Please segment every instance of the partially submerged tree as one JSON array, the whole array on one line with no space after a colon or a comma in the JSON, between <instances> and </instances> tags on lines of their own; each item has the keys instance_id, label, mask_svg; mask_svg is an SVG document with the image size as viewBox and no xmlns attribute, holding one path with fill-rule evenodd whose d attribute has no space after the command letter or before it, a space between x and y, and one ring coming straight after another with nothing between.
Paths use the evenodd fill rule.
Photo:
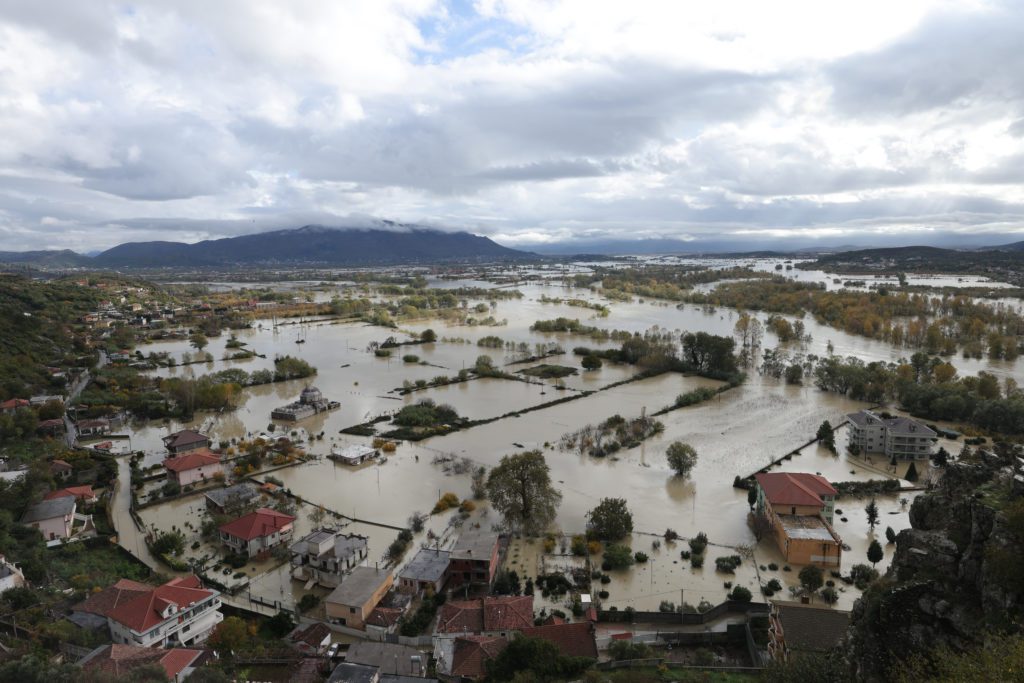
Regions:
<instances>
[{"instance_id":1,"label":"partially submerged tree","mask_svg":"<svg viewBox=\"0 0 1024 683\"><path fill-rule=\"evenodd\" d=\"M867 517L868 523L872 531L879 522L879 513L876 501L873 497L866 506L865 510Z\"/></svg>"},{"instance_id":2,"label":"partially submerged tree","mask_svg":"<svg viewBox=\"0 0 1024 683\"><path fill-rule=\"evenodd\" d=\"M562 495L551 485L550 470L541 451L533 450L503 457L498 466L492 469L487 480L487 494L494 508L501 513L507 525L532 535L546 530L552 523Z\"/></svg>"},{"instance_id":3,"label":"partially submerged tree","mask_svg":"<svg viewBox=\"0 0 1024 683\"><path fill-rule=\"evenodd\" d=\"M685 477L689 475L697 460L697 454L695 449L691 445L678 441L676 441L669 446L666 452L668 462L677 475Z\"/></svg>"},{"instance_id":4,"label":"partially submerged tree","mask_svg":"<svg viewBox=\"0 0 1024 683\"><path fill-rule=\"evenodd\" d=\"M616 541L631 533L633 529L633 520L632 515L627 506L626 500L621 498L604 498L597 506L588 513L588 530L593 537L601 540Z\"/></svg>"},{"instance_id":5,"label":"partially submerged tree","mask_svg":"<svg viewBox=\"0 0 1024 683\"><path fill-rule=\"evenodd\" d=\"M817 431L816 437L822 445L826 447L831 453L836 453L835 437L833 428L829 421L826 420L822 422Z\"/></svg>"}]
</instances>

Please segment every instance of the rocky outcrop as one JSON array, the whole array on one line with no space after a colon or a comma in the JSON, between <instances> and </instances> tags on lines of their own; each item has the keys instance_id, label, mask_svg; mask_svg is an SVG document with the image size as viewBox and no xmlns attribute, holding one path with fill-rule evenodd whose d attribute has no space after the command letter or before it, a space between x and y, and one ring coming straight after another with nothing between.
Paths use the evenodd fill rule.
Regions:
<instances>
[{"instance_id":1,"label":"rocky outcrop","mask_svg":"<svg viewBox=\"0 0 1024 683\"><path fill-rule=\"evenodd\" d=\"M1019 541L1008 532L1002 508L1008 503L1005 493L1010 491L1008 472L982 463L949 465L940 486L916 499L910 511L911 528L898 533L893 561L885 577L867 591L854 607L847 654L850 667L858 680L887 680L893 668L910 653L925 653L936 647L962 650L976 645L990 626L1007 624L1007 615L1017 613L1022 599L1007 585L1005 566L995 570L993 548L1013 548Z\"/></svg>"}]
</instances>

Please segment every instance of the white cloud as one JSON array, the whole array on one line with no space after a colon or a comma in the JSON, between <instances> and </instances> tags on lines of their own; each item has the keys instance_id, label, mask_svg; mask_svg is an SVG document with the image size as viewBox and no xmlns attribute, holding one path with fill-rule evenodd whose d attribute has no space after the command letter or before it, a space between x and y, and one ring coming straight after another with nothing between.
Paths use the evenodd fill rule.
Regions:
<instances>
[{"instance_id":1,"label":"white cloud","mask_svg":"<svg viewBox=\"0 0 1024 683\"><path fill-rule=\"evenodd\" d=\"M879 230L914 236L928 226L946 231L1009 232L1024 227L1024 87L1021 82L1024 13L1016 4L995 2L801 2L597 3L586 0L482 0L470 9L433 0L384 1L156 0L134 3L75 3L59 12L26 0L0 5L0 239L4 248L67 247L92 250L129 239L190 239L369 216L476 230L518 243L548 243L576 238L738 236L877 239Z\"/></svg>"}]
</instances>

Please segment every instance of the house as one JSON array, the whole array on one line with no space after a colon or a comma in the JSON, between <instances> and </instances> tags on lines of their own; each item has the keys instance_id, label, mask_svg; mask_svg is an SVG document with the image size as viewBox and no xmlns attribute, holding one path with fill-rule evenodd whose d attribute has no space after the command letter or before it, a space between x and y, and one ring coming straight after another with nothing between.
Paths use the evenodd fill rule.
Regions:
<instances>
[{"instance_id":1,"label":"house","mask_svg":"<svg viewBox=\"0 0 1024 683\"><path fill-rule=\"evenodd\" d=\"M346 574L366 561L368 548L368 537L352 534L344 534L334 529L322 528L315 530L290 546L293 578L303 581L313 580L324 587L333 588L338 586Z\"/></svg>"},{"instance_id":2,"label":"house","mask_svg":"<svg viewBox=\"0 0 1024 683\"><path fill-rule=\"evenodd\" d=\"M373 567L361 566L355 568L325 600L327 620L357 629L365 631L365 621L393 584L393 577L390 571Z\"/></svg>"},{"instance_id":3,"label":"house","mask_svg":"<svg viewBox=\"0 0 1024 683\"><path fill-rule=\"evenodd\" d=\"M427 667L426 656L415 648L400 644L366 641L357 641L350 646L346 654L346 662L360 665L377 667L379 674L388 674L421 678L425 676Z\"/></svg>"},{"instance_id":4,"label":"house","mask_svg":"<svg viewBox=\"0 0 1024 683\"><path fill-rule=\"evenodd\" d=\"M221 604L218 591L203 588L198 576L190 575L177 578L125 601L110 610L108 620L112 640L116 643L138 645L145 647L191 646L204 642L213 630L224 619L219 610Z\"/></svg>"},{"instance_id":5,"label":"house","mask_svg":"<svg viewBox=\"0 0 1024 683\"><path fill-rule=\"evenodd\" d=\"M422 592L431 595L436 595L442 591L448 575L450 559L450 553L439 549L421 548L413 558L402 570L398 576L398 589L404 593L417 594Z\"/></svg>"},{"instance_id":6,"label":"house","mask_svg":"<svg viewBox=\"0 0 1024 683\"><path fill-rule=\"evenodd\" d=\"M532 627L534 622L533 609L533 596L489 596L481 598L468 600L448 600L439 611L435 634L475 634L506 635L510 632Z\"/></svg>"},{"instance_id":7,"label":"house","mask_svg":"<svg viewBox=\"0 0 1024 683\"><path fill-rule=\"evenodd\" d=\"M209 437L193 430L182 430L163 437L162 441L168 452L173 455L177 455L200 449L208 449L211 443Z\"/></svg>"},{"instance_id":8,"label":"house","mask_svg":"<svg viewBox=\"0 0 1024 683\"><path fill-rule=\"evenodd\" d=\"M312 624L297 626L287 637L288 642L296 649L304 654L312 656L320 656L326 653L331 643L331 629L325 624L321 622L316 622Z\"/></svg>"},{"instance_id":9,"label":"house","mask_svg":"<svg viewBox=\"0 0 1024 683\"><path fill-rule=\"evenodd\" d=\"M79 436L94 436L107 434L111 432L111 427L110 420L106 418L98 418L96 419L88 419L79 421L76 426Z\"/></svg>"},{"instance_id":10,"label":"house","mask_svg":"<svg viewBox=\"0 0 1024 683\"><path fill-rule=\"evenodd\" d=\"M499 538L498 534L478 524L474 525L467 524L450 552L449 581L455 586L469 584L488 585L492 583L498 566L499 548Z\"/></svg>"},{"instance_id":11,"label":"house","mask_svg":"<svg viewBox=\"0 0 1024 683\"><path fill-rule=\"evenodd\" d=\"M162 667L168 679L175 683L186 680L207 658L207 652L199 649L174 648L166 650L120 644L109 644L98 647L77 663L85 671L104 674L111 679L123 680L131 678L131 672L139 667L155 665Z\"/></svg>"},{"instance_id":12,"label":"house","mask_svg":"<svg viewBox=\"0 0 1024 683\"><path fill-rule=\"evenodd\" d=\"M22 523L40 530L46 540L53 540L71 538L76 510L76 499L72 496L62 496L34 504L27 509L21 520Z\"/></svg>"},{"instance_id":13,"label":"house","mask_svg":"<svg viewBox=\"0 0 1024 683\"><path fill-rule=\"evenodd\" d=\"M37 432L44 435L57 436L66 433L66 425L63 419L59 418L53 418L51 419L43 420L38 423L36 429Z\"/></svg>"},{"instance_id":14,"label":"house","mask_svg":"<svg viewBox=\"0 0 1024 683\"><path fill-rule=\"evenodd\" d=\"M72 477L73 472L73 468L71 464L61 459L55 459L50 462L50 471L55 480L66 480Z\"/></svg>"},{"instance_id":15,"label":"house","mask_svg":"<svg viewBox=\"0 0 1024 683\"><path fill-rule=\"evenodd\" d=\"M72 607L72 614L68 619L82 628L93 629L103 628L109 630L108 617L115 608L135 598L152 590L152 586L127 579L121 579L114 584L98 592L91 595L84 601Z\"/></svg>"},{"instance_id":16,"label":"house","mask_svg":"<svg viewBox=\"0 0 1024 683\"><path fill-rule=\"evenodd\" d=\"M12 415L21 409L30 407L30 401L26 399L13 398L0 402L0 414L8 415Z\"/></svg>"},{"instance_id":17,"label":"house","mask_svg":"<svg viewBox=\"0 0 1024 683\"><path fill-rule=\"evenodd\" d=\"M260 508L219 527L221 541L233 551L250 557L290 541L293 533L296 517L268 508Z\"/></svg>"},{"instance_id":18,"label":"house","mask_svg":"<svg viewBox=\"0 0 1024 683\"><path fill-rule=\"evenodd\" d=\"M340 403L326 399L322 395L321 391L315 387L309 386L301 392L299 400L290 404L274 409L271 414L271 419L295 422L332 409L339 407Z\"/></svg>"},{"instance_id":19,"label":"house","mask_svg":"<svg viewBox=\"0 0 1024 683\"><path fill-rule=\"evenodd\" d=\"M768 651L770 656L777 661L784 661L794 655L807 654L820 654L835 648L842 640L846 634L850 623L850 612L792 602L772 601L769 617L769 636Z\"/></svg>"},{"instance_id":20,"label":"house","mask_svg":"<svg viewBox=\"0 0 1024 683\"><path fill-rule=\"evenodd\" d=\"M508 639L501 636L459 636L447 642L448 648L439 653L435 653L437 674L444 680L456 681L469 680L476 681L486 678L486 662L498 656L508 645Z\"/></svg>"},{"instance_id":21,"label":"house","mask_svg":"<svg viewBox=\"0 0 1024 683\"><path fill-rule=\"evenodd\" d=\"M91 485L85 485L81 486L73 486L60 489L47 493L44 497L44 501L56 499L57 498L69 496L74 498L78 503L85 504L91 504L96 503L98 499L96 495L93 491Z\"/></svg>"},{"instance_id":22,"label":"house","mask_svg":"<svg viewBox=\"0 0 1024 683\"><path fill-rule=\"evenodd\" d=\"M347 465L357 465L379 456L379 450L370 447L357 445L353 445L340 448L332 448L328 458Z\"/></svg>"},{"instance_id":23,"label":"house","mask_svg":"<svg viewBox=\"0 0 1024 683\"><path fill-rule=\"evenodd\" d=\"M206 492L205 497L207 512L222 514L226 512L241 510L254 501L259 497L259 493L252 484L246 482Z\"/></svg>"},{"instance_id":24,"label":"house","mask_svg":"<svg viewBox=\"0 0 1024 683\"><path fill-rule=\"evenodd\" d=\"M0 555L0 593L15 587L22 587L27 584L21 569L14 563L9 561L2 555Z\"/></svg>"},{"instance_id":25,"label":"house","mask_svg":"<svg viewBox=\"0 0 1024 683\"><path fill-rule=\"evenodd\" d=\"M770 529L787 562L798 564L813 564L837 568L841 563L842 541L832 526L837 491L822 476L805 473L760 473L755 475L757 495L755 513Z\"/></svg>"},{"instance_id":26,"label":"house","mask_svg":"<svg viewBox=\"0 0 1024 683\"><path fill-rule=\"evenodd\" d=\"M847 415L849 426L847 447L856 454L883 454L891 461L919 460L930 458L938 435L930 428L914 420L903 417L881 417L868 409Z\"/></svg>"},{"instance_id":27,"label":"house","mask_svg":"<svg viewBox=\"0 0 1024 683\"><path fill-rule=\"evenodd\" d=\"M596 642L595 625L590 622L578 622L522 628L519 632L522 636L546 640L556 645L562 655L570 657L582 657L594 659L598 659L598 650Z\"/></svg>"},{"instance_id":28,"label":"house","mask_svg":"<svg viewBox=\"0 0 1024 683\"><path fill-rule=\"evenodd\" d=\"M224 474L220 456L203 447L164 460L163 464L169 481L175 481L182 487L199 482L203 482L219 473Z\"/></svg>"}]
</instances>

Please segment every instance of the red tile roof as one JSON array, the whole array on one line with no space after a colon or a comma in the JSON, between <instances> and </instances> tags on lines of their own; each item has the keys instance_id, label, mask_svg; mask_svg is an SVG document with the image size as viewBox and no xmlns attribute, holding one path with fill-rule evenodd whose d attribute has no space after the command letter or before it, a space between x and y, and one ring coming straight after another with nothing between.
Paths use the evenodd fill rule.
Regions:
<instances>
[{"instance_id":1,"label":"red tile roof","mask_svg":"<svg viewBox=\"0 0 1024 683\"><path fill-rule=\"evenodd\" d=\"M445 603L441 609L436 630L437 633L478 633L494 631L514 630L533 626L533 596L519 596L517 597L485 597L477 600L465 601L452 600Z\"/></svg>"},{"instance_id":2,"label":"red tile roof","mask_svg":"<svg viewBox=\"0 0 1024 683\"><path fill-rule=\"evenodd\" d=\"M176 472L180 472L197 468L209 465L214 465L220 463L220 457L209 450L205 448L200 448L183 455L166 459L162 463L166 469Z\"/></svg>"},{"instance_id":3,"label":"red tile roof","mask_svg":"<svg viewBox=\"0 0 1024 683\"><path fill-rule=\"evenodd\" d=\"M389 628L397 624L403 613L401 609L384 607L376 607L368 616L365 621L366 624L382 628Z\"/></svg>"},{"instance_id":4,"label":"red tile roof","mask_svg":"<svg viewBox=\"0 0 1024 683\"><path fill-rule=\"evenodd\" d=\"M450 675L454 678L462 677L476 679L483 678L486 674L486 661L498 656L507 647L508 641L503 637L475 636L456 637L454 644L451 670Z\"/></svg>"},{"instance_id":5,"label":"red tile roof","mask_svg":"<svg viewBox=\"0 0 1024 683\"><path fill-rule=\"evenodd\" d=\"M30 401L23 399L13 398L2 402L0 402L0 409L7 410L30 406Z\"/></svg>"},{"instance_id":6,"label":"red tile roof","mask_svg":"<svg viewBox=\"0 0 1024 683\"><path fill-rule=\"evenodd\" d=\"M79 500L90 500L96 497L92 489L91 485L76 486L68 487L53 491L45 495L43 500L50 500L56 498L68 496L72 496Z\"/></svg>"},{"instance_id":7,"label":"red tile roof","mask_svg":"<svg viewBox=\"0 0 1024 683\"><path fill-rule=\"evenodd\" d=\"M260 508L228 523L219 526L220 531L235 537L248 541L256 538L268 536L295 521L296 517L268 508Z\"/></svg>"},{"instance_id":8,"label":"red tile roof","mask_svg":"<svg viewBox=\"0 0 1024 683\"><path fill-rule=\"evenodd\" d=\"M85 670L106 672L117 678L127 677L132 670L136 668L157 663L161 665L170 680L176 680L176 676L189 666L195 666L205 651L200 650L177 648L165 650L118 644L112 644L96 656L89 659L83 666Z\"/></svg>"},{"instance_id":9,"label":"red tile roof","mask_svg":"<svg viewBox=\"0 0 1024 683\"><path fill-rule=\"evenodd\" d=\"M771 504L818 506L824 505L821 496L826 495L837 496L837 492L824 477L807 473L780 473L761 473L754 476Z\"/></svg>"},{"instance_id":10,"label":"red tile roof","mask_svg":"<svg viewBox=\"0 0 1024 683\"><path fill-rule=\"evenodd\" d=\"M203 589L200 581L194 574L184 577L176 578L125 603L119 605L107 616L136 632L143 633L166 620L162 613L169 605L175 605L180 609L186 609L192 604L198 603L214 595L214 591Z\"/></svg>"},{"instance_id":11,"label":"red tile roof","mask_svg":"<svg viewBox=\"0 0 1024 683\"><path fill-rule=\"evenodd\" d=\"M523 636L538 638L549 641L555 644L563 656L578 657L598 658L598 653L593 624L586 622L547 625L520 629Z\"/></svg>"},{"instance_id":12,"label":"red tile roof","mask_svg":"<svg viewBox=\"0 0 1024 683\"><path fill-rule=\"evenodd\" d=\"M106 617L117 607L135 598L152 590L152 586L126 579L121 579L114 584L91 596L81 603L75 605L72 609L77 612L84 612Z\"/></svg>"},{"instance_id":13,"label":"red tile roof","mask_svg":"<svg viewBox=\"0 0 1024 683\"><path fill-rule=\"evenodd\" d=\"M324 640L330 637L332 631L327 625L321 622L317 622L306 627L293 631L289 637L292 642L305 644L315 648L320 647Z\"/></svg>"}]
</instances>

